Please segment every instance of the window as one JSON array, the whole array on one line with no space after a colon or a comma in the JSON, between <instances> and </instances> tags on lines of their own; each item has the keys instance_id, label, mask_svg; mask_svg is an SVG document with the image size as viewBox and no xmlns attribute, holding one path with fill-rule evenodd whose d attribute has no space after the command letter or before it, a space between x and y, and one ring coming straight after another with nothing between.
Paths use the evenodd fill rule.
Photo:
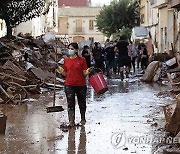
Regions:
<instances>
[{"instance_id":1,"label":"window","mask_svg":"<svg viewBox=\"0 0 180 154\"><path fill-rule=\"evenodd\" d=\"M89 30L94 30L94 20L89 20Z\"/></svg>"},{"instance_id":2,"label":"window","mask_svg":"<svg viewBox=\"0 0 180 154\"><path fill-rule=\"evenodd\" d=\"M141 25L142 24L146 21L144 21L145 19L144 18L144 14L141 14L141 19L140 17L141 21Z\"/></svg>"},{"instance_id":3,"label":"window","mask_svg":"<svg viewBox=\"0 0 180 154\"><path fill-rule=\"evenodd\" d=\"M81 19L77 19L76 22L76 32L82 32L82 20Z\"/></svg>"},{"instance_id":4,"label":"window","mask_svg":"<svg viewBox=\"0 0 180 154\"><path fill-rule=\"evenodd\" d=\"M167 27L165 27L164 30L165 44L165 48L167 44Z\"/></svg>"}]
</instances>

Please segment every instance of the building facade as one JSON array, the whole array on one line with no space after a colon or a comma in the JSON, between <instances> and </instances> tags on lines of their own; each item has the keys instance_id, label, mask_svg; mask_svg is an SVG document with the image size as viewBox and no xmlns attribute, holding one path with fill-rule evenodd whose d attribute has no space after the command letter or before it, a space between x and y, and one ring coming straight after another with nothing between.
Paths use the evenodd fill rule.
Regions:
<instances>
[{"instance_id":1,"label":"building facade","mask_svg":"<svg viewBox=\"0 0 180 154\"><path fill-rule=\"evenodd\" d=\"M90 6L91 0L59 0L58 3L59 7L65 6L78 7L85 7Z\"/></svg>"},{"instance_id":2,"label":"building facade","mask_svg":"<svg viewBox=\"0 0 180 154\"><path fill-rule=\"evenodd\" d=\"M33 18L32 20L19 24L15 29L14 27L14 35L16 35L20 33L29 33L33 36L39 36L47 32L58 32L58 0L46 0L46 6L44 12L46 12L45 14L40 16L40 17Z\"/></svg>"},{"instance_id":3,"label":"building facade","mask_svg":"<svg viewBox=\"0 0 180 154\"><path fill-rule=\"evenodd\" d=\"M64 35L68 36L70 41L79 42L88 40L92 42L98 41L99 42L104 42L104 35L100 32L98 30L97 31L95 19L96 21L96 17L101 9L102 8L96 7L59 7L59 25L58 34L60 35Z\"/></svg>"},{"instance_id":4,"label":"building facade","mask_svg":"<svg viewBox=\"0 0 180 154\"><path fill-rule=\"evenodd\" d=\"M180 28L180 18L179 20L180 14L179 8L180 1L178 0L140 0L140 6L141 10L140 12L141 22L141 26L149 27L148 28L149 30L152 38L155 49L155 52L166 53L171 53L175 51L180 51L180 32L179 34Z\"/></svg>"}]
</instances>

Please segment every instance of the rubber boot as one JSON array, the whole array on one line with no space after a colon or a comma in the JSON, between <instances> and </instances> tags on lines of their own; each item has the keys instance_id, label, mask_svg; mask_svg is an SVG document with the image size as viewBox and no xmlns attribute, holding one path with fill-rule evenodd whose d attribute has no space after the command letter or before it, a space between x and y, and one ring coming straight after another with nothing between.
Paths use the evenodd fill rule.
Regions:
<instances>
[{"instance_id":1,"label":"rubber boot","mask_svg":"<svg viewBox=\"0 0 180 154\"><path fill-rule=\"evenodd\" d=\"M130 72L126 71L126 78L129 78L129 73Z\"/></svg>"},{"instance_id":2,"label":"rubber boot","mask_svg":"<svg viewBox=\"0 0 180 154\"><path fill-rule=\"evenodd\" d=\"M124 76L123 72L120 72L120 78L122 82L124 78Z\"/></svg>"},{"instance_id":3,"label":"rubber boot","mask_svg":"<svg viewBox=\"0 0 180 154\"><path fill-rule=\"evenodd\" d=\"M126 67L126 78L129 78L130 68L128 67Z\"/></svg>"},{"instance_id":4,"label":"rubber boot","mask_svg":"<svg viewBox=\"0 0 180 154\"><path fill-rule=\"evenodd\" d=\"M71 127L75 126L75 115L74 111L68 111L69 125Z\"/></svg>"},{"instance_id":5,"label":"rubber boot","mask_svg":"<svg viewBox=\"0 0 180 154\"><path fill-rule=\"evenodd\" d=\"M81 117L81 124L84 125L85 125L86 121L85 115L85 111L80 111Z\"/></svg>"}]
</instances>

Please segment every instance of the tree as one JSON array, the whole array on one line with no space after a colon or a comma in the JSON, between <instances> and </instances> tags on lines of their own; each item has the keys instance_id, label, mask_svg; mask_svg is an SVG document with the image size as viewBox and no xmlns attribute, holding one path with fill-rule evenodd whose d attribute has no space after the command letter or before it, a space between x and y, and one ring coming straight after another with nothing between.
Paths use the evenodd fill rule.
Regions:
<instances>
[{"instance_id":1,"label":"tree","mask_svg":"<svg viewBox=\"0 0 180 154\"><path fill-rule=\"evenodd\" d=\"M140 18L139 11L139 7L136 1L130 0L114 0L107 6L103 6L103 7L100 12L96 19L96 23L97 29L107 36L110 36L111 34L118 33L123 29L126 28L131 28L137 25L139 25Z\"/></svg>"},{"instance_id":2,"label":"tree","mask_svg":"<svg viewBox=\"0 0 180 154\"><path fill-rule=\"evenodd\" d=\"M45 4L45 0L0 0L0 19L2 19L5 21L7 29L7 36L12 36L12 28L23 22L25 22L32 19L32 18L40 16L42 11L43 11Z\"/></svg>"}]
</instances>

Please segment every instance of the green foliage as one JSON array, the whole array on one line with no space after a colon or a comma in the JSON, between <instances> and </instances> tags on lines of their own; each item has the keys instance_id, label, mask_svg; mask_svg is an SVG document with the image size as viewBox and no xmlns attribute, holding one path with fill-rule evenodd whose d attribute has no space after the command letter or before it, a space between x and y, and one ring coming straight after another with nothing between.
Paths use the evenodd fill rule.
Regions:
<instances>
[{"instance_id":1,"label":"green foliage","mask_svg":"<svg viewBox=\"0 0 180 154\"><path fill-rule=\"evenodd\" d=\"M117 33L113 34L113 40L116 41L114 40L118 41L121 35L122 36L123 35L124 36L128 39L130 39L132 29L131 31L131 28L126 27L122 27L122 29Z\"/></svg>"},{"instance_id":2,"label":"green foliage","mask_svg":"<svg viewBox=\"0 0 180 154\"><path fill-rule=\"evenodd\" d=\"M109 36L114 33L119 33L123 27L127 28L125 27L131 28L139 24L139 8L137 4L137 3L132 0L113 0L110 5L106 6L104 6L101 10L99 15L97 16L96 21L98 30L100 31L107 36Z\"/></svg>"},{"instance_id":3,"label":"green foliage","mask_svg":"<svg viewBox=\"0 0 180 154\"><path fill-rule=\"evenodd\" d=\"M45 5L45 1L43 0L1 0L0 3L0 18L5 20L7 28L7 30L10 30L11 32L10 28L12 28L21 23L21 22L25 22L32 19L33 18L41 15L41 13L43 10ZM7 34L10 35L10 34L11 33Z\"/></svg>"}]
</instances>

